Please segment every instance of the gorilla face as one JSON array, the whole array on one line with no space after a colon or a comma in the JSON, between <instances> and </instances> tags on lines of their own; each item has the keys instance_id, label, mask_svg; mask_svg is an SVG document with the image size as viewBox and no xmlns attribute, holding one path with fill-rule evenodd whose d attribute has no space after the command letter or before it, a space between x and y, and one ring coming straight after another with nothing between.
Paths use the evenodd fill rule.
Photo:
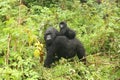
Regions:
<instances>
[{"instance_id":1,"label":"gorilla face","mask_svg":"<svg viewBox=\"0 0 120 80\"><path fill-rule=\"evenodd\" d=\"M46 36L46 40L51 40L52 38L52 36L50 34Z\"/></svg>"},{"instance_id":2,"label":"gorilla face","mask_svg":"<svg viewBox=\"0 0 120 80\"><path fill-rule=\"evenodd\" d=\"M65 26L61 24L60 27L60 29L64 27Z\"/></svg>"},{"instance_id":3,"label":"gorilla face","mask_svg":"<svg viewBox=\"0 0 120 80\"><path fill-rule=\"evenodd\" d=\"M60 28L60 29L68 27L66 26L68 25L64 22L60 22L59 26Z\"/></svg>"},{"instance_id":4,"label":"gorilla face","mask_svg":"<svg viewBox=\"0 0 120 80\"><path fill-rule=\"evenodd\" d=\"M52 35L50 34L46 34L45 39L47 45L51 45L53 40Z\"/></svg>"}]
</instances>

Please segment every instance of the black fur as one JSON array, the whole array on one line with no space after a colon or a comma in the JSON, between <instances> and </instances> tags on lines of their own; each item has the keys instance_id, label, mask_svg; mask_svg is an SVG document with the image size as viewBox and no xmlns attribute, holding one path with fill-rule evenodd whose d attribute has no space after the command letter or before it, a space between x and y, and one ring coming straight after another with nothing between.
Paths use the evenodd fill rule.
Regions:
<instances>
[{"instance_id":1,"label":"black fur","mask_svg":"<svg viewBox=\"0 0 120 80\"><path fill-rule=\"evenodd\" d=\"M83 61L85 61L87 60L83 57L87 56L85 54L85 50L83 46L79 40L75 38L73 39L69 39L65 36L58 36L58 34L59 34L57 30L53 28L48 28L46 31L45 35L44 36L46 42L46 47L47 53L46 58L44 64L45 67L50 67L52 63L56 60L55 56L57 56L58 61L61 57L67 58L65 59L71 58L75 56L77 53L78 58L80 59L84 58ZM51 35L51 41L49 40L47 40L46 41L47 37L48 34ZM48 43L50 41L49 45Z\"/></svg>"},{"instance_id":2,"label":"black fur","mask_svg":"<svg viewBox=\"0 0 120 80\"><path fill-rule=\"evenodd\" d=\"M69 28L68 27L66 23L64 22L60 22L59 25L60 30L60 34L65 36L69 38L70 39L74 39L76 35L75 31L74 31Z\"/></svg>"}]
</instances>

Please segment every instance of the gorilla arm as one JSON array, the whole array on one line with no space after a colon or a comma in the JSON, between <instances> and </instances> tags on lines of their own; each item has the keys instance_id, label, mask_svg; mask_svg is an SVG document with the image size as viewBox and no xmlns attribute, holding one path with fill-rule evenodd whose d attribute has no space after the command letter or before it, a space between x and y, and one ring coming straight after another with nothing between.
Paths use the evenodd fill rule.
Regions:
<instances>
[{"instance_id":1,"label":"gorilla arm","mask_svg":"<svg viewBox=\"0 0 120 80\"><path fill-rule=\"evenodd\" d=\"M47 48L47 53L46 58L44 63L44 67L46 67L50 68L52 63L54 62L55 52L55 48L52 46L51 46Z\"/></svg>"}]
</instances>

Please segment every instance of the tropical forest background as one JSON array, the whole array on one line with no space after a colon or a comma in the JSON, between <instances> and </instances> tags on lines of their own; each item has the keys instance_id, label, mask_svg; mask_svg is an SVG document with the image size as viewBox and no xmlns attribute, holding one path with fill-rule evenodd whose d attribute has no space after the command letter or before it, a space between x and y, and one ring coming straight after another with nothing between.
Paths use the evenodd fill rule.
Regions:
<instances>
[{"instance_id":1,"label":"tropical forest background","mask_svg":"<svg viewBox=\"0 0 120 80\"><path fill-rule=\"evenodd\" d=\"M0 80L120 80L120 0L0 0ZM59 30L59 26L58 23L65 20L70 28L76 31L76 38L80 40L83 44L86 50L87 58L87 63L85 66L81 61L80 63L76 56L73 61L69 61L63 58L59 61L54 64L51 68L47 68L43 67L43 65L46 54L44 35L45 30L50 26L52 26Z\"/></svg>"}]
</instances>

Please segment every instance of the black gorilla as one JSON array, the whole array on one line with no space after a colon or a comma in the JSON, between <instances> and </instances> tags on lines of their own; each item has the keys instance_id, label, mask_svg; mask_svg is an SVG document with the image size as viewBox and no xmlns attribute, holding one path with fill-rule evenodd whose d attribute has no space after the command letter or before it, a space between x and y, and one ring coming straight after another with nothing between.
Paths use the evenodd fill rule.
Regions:
<instances>
[{"instance_id":1,"label":"black gorilla","mask_svg":"<svg viewBox=\"0 0 120 80\"><path fill-rule=\"evenodd\" d=\"M65 36L70 39L74 39L76 35L75 31L74 31L69 28L68 27L66 23L64 22L60 22L59 24L60 30L60 34Z\"/></svg>"},{"instance_id":2,"label":"black gorilla","mask_svg":"<svg viewBox=\"0 0 120 80\"><path fill-rule=\"evenodd\" d=\"M85 50L83 46L79 40L75 38L73 39L69 39L65 36L58 36L59 32L55 29L52 27L51 27L47 29L45 34L44 37L46 43L46 47L47 53L46 58L44 63L44 67L50 67L50 66L55 60L59 60L61 57L67 58L65 59L71 58L75 56L77 53L78 58L84 61L85 61L87 60L83 57L87 56L85 54Z\"/></svg>"}]
</instances>

